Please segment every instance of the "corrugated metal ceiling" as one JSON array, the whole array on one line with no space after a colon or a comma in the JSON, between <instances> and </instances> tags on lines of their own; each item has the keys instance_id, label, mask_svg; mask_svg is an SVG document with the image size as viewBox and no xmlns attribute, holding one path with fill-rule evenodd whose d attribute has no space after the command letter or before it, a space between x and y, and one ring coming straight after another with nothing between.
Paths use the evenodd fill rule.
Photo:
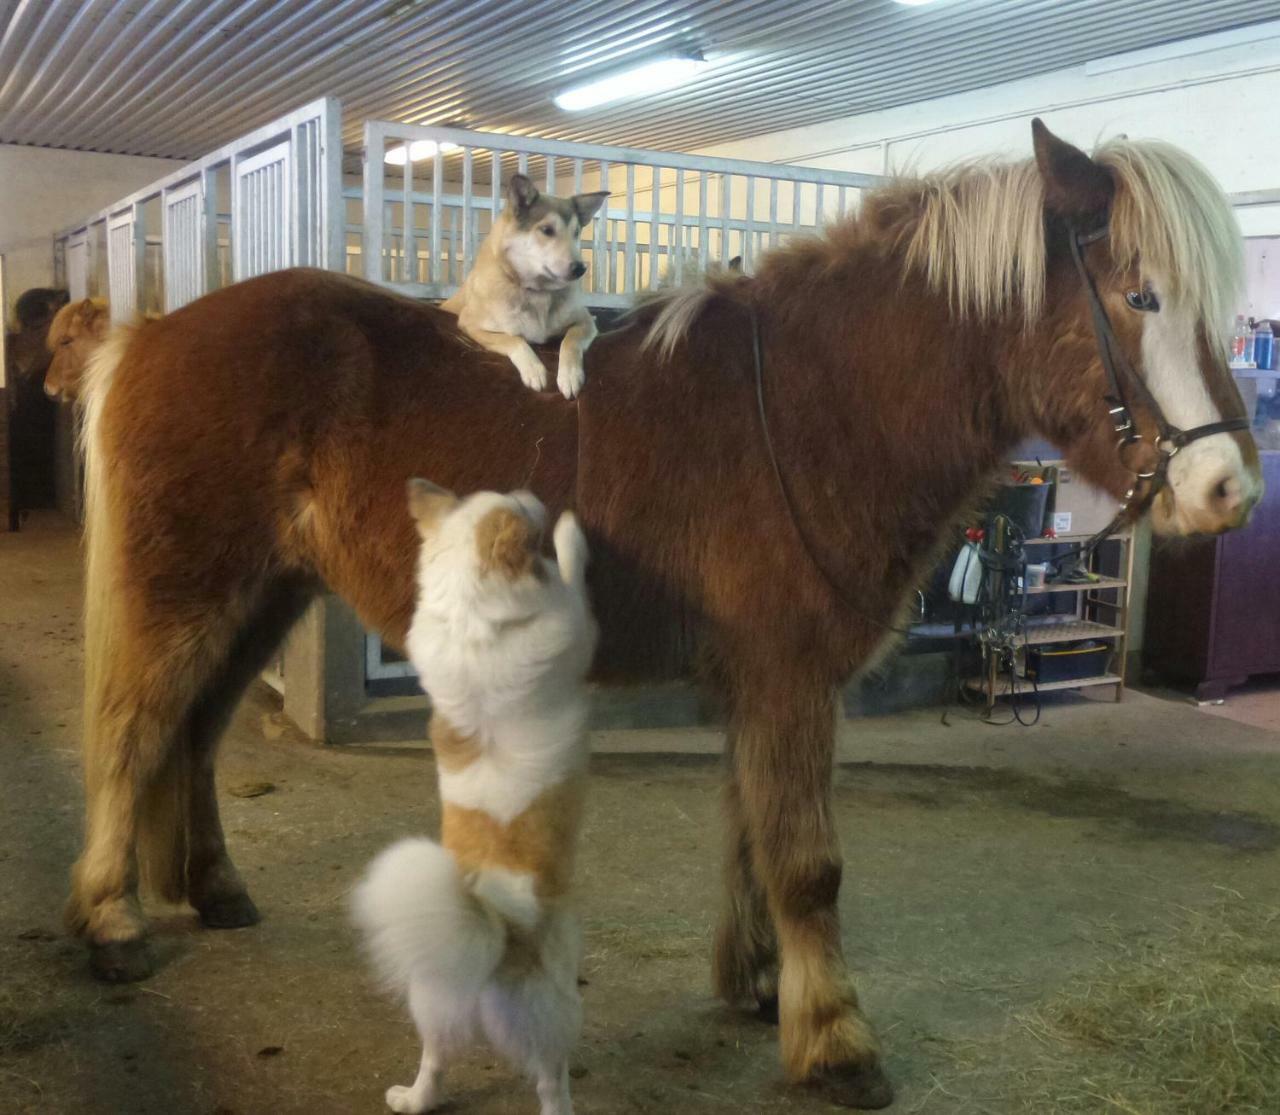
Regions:
<instances>
[{"instance_id":1,"label":"corrugated metal ceiling","mask_svg":"<svg viewBox=\"0 0 1280 1115\"><path fill-rule=\"evenodd\" d=\"M1280 2L1249 0L951 0L913 8L885 0L765 0L607 3L602 0L492 0L486 3L413 0L0 0L0 141L191 159L314 97L334 94L345 106L347 144L358 146L360 123L371 117L656 148L686 150L1006 81L1160 43L1276 18ZM718 61L707 76L680 90L572 115L556 109L550 97L565 86L674 49L698 49Z\"/></svg>"}]
</instances>

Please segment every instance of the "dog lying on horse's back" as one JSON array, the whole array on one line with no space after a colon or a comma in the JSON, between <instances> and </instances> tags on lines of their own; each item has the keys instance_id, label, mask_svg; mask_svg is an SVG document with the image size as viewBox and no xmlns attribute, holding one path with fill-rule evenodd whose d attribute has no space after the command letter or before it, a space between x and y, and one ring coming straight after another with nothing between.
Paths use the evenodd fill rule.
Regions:
<instances>
[{"instance_id":1,"label":"dog lying on horse's back","mask_svg":"<svg viewBox=\"0 0 1280 1115\"><path fill-rule=\"evenodd\" d=\"M526 175L516 174L508 185L508 206L496 217L460 290L440 306L458 317L459 329L486 349L510 357L527 387L540 392L546 388L546 368L529 343L544 343L562 334L556 385L565 398L575 397L585 381L583 355L598 331L577 284L587 269L581 260L580 238L582 230L609 196L607 192L580 194L566 199L541 194Z\"/></svg>"}]
</instances>

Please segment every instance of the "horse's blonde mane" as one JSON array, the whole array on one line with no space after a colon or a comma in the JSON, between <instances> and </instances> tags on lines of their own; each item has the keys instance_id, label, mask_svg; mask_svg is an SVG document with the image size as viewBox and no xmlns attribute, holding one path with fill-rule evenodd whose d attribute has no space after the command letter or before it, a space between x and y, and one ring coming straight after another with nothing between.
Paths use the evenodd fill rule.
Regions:
<instances>
[{"instance_id":1,"label":"horse's blonde mane","mask_svg":"<svg viewBox=\"0 0 1280 1115\"><path fill-rule=\"evenodd\" d=\"M1212 338L1223 339L1243 280L1243 244L1233 210L1218 184L1197 160L1169 143L1118 138L1096 148L1093 158L1112 173L1116 188L1109 221L1111 253L1118 269L1137 265L1143 278L1154 280L1164 296L1182 301L1194 312ZM1020 310L1029 324L1043 314L1046 270L1043 218L1044 182L1033 159L1016 163L978 162L955 167L917 181L924 200L906 252L906 265L922 269L936 288L946 291L954 311L984 319Z\"/></svg>"},{"instance_id":2,"label":"horse's blonde mane","mask_svg":"<svg viewBox=\"0 0 1280 1115\"><path fill-rule=\"evenodd\" d=\"M904 274L916 270L947 297L954 313L983 320L1015 314L1031 325L1044 314L1046 263L1043 179L1034 159L1015 162L976 160L923 176L902 179L869 193L857 217L834 229L826 242L832 252L846 250L849 244L888 237L902 246ZM1189 305L1213 340L1223 342L1243 279L1243 242L1230 203L1207 170L1191 156L1166 142L1118 139L1104 143L1093 153L1096 161L1110 170L1117 186L1110 216L1110 250L1118 268L1126 269L1136 262L1143 277L1155 280L1161 294ZM690 328L710 295L703 284L666 293L645 343L667 356ZM780 250L783 255L814 251L801 242Z\"/></svg>"}]
</instances>

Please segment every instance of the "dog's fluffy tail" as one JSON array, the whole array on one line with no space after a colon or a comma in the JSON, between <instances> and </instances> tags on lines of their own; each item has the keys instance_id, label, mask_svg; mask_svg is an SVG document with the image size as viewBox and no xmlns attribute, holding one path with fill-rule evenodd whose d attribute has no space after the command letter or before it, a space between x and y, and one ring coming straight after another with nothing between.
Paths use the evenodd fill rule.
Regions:
<instances>
[{"instance_id":1,"label":"dog's fluffy tail","mask_svg":"<svg viewBox=\"0 0 1280 1115\"><path fill-rule=\"evenodd\" d=\"M416 838L397 842L377 856L353 896L353 917L364 935L378 973L391 989L403 994L412 983L424 982L449 991L457 1000L471 1000L490 979L504 955L510 926L532 929L540 917L539 904L527 881L504 872L482 871L464 875L451 853L430 839Z\"/></svg>"}]
</instances>

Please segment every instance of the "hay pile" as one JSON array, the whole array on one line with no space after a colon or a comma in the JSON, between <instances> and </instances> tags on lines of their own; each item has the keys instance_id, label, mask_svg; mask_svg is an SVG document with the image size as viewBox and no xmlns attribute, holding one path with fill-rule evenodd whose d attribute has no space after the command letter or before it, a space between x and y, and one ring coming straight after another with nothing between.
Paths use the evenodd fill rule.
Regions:
<instances>
[{"instance_id":1,"label":"hay pile","mask_svg":"<svg viewBox=\"0 0 1280 1115\"><path fill-rule=\"evenodd\" d=\"M1172 934L1150 934L1137 941L1109 931L1098 944L1106 958L1094 976L1053 998L1013 1015L1014 1026L1035 1040L1028 1058L1026 1041L1009 1043L1008 1058L997 1056L989 1043L948 1043L948 1055L957 1071L950 1088L972 1083L974 1095L1002 1110L1044 1113L1121 1112L1130 1115L1215 1115L1280 1112L1280 910L1262 910L1233 899L1207 911L1175 910L1170 916Z\"/></svg>"}]
</instances>

